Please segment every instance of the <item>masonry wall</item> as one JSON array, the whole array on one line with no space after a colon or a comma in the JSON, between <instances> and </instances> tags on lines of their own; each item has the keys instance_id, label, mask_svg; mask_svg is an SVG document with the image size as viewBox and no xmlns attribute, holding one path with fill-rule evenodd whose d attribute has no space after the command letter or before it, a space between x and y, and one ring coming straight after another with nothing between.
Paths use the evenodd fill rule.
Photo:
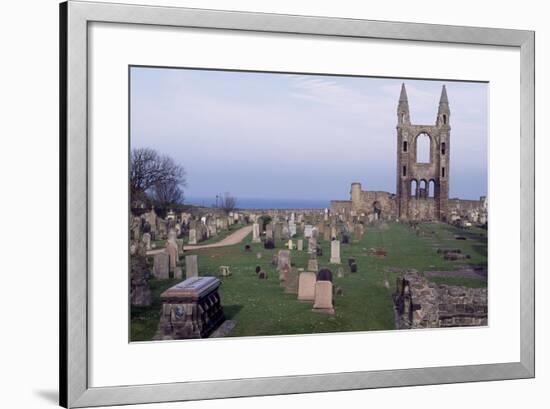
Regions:
<instances>
[{"instance_id":1,"label":"masonry wall","mask_svg":"<svg viewBox=\"0 0 550 409\"><path fill-rule=\"evenodd\" d=\"M429 282L415 272L406 274L396 282L396 290L393 295L396 329L433 328L463 326L487 326L488 309L487 294L487 288L470 288L458 286L437 285Z\"/></svg>"}]
</instances>

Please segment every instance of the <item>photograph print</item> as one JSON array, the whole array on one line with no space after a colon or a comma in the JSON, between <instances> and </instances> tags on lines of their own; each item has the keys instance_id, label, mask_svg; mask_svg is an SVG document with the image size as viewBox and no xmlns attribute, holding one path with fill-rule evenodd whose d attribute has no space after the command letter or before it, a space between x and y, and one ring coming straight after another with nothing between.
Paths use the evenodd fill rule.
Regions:
<instances>
[{"instance_id":1,"label":"photograph print","mask_svg":"<svg viewBox=\"0 0 550 409\"><path fill-rule=\"evenodd\" d=\"M488 83L337 75L129 66L129 100L129 338L130 342L232 337L286 335L487 326L488 322Z\"/></svg>"}]
</instances>

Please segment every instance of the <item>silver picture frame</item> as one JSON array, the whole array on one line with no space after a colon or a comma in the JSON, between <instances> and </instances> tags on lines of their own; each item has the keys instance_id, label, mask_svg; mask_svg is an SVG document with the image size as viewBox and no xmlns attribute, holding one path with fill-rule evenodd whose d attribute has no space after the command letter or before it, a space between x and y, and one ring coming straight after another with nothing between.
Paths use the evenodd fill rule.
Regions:
<instances>
[{"instance_id":1,"label":"silver picture frame","mask_svg":"<svg viewBox=\"0 0 550 409\"><path fill-rule=\"evenodd\" d=\"M531 31L333 18L134 5L69 1L60 5L60 193L60 232L60 404L66 408L226 398L419 385L529 378L535 377L534 301L535 179L534 167L535 129L534 103L535 77L535 33ZM323 374L197 382L117 386L113 387L90 387L88 376L88 192L88 65L88 25L92 22L103 22L162 26L185 27L342 37L367 38L513 47L520 50L521 187L520 284L520 361L491 364Z\"/></svg>"}]
</instances>

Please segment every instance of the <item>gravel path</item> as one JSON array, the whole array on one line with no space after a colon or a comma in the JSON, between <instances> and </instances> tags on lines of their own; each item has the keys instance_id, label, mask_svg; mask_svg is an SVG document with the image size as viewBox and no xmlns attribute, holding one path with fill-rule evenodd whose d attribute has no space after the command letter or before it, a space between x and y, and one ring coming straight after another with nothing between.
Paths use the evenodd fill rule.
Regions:
<instances>
[{"instance_id":1,"label":"gravel path","mask_svg":"<svg viewBox=\"0 0 550 409\"><path fill-rule=\"evenodd\" d=\"M185 245L183 250L193 250L207 248L213 248L220 247L229 246L237 244L241 242L252 232L253 226L249 225L241 228L218 242L209 244L201 245Z\"/></svg>"}]
</instances>

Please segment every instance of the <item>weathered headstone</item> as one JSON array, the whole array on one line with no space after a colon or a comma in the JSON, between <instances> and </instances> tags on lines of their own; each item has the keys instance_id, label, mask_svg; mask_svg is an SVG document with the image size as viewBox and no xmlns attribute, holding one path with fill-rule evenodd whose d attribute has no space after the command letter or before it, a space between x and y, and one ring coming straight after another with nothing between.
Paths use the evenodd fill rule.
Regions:
<instances>
[{"instance_id":1,"label":"weathered headstone","mask_svg":"<svg viewBox=\"0 0 550 409\"><path fill-rule=\"evenodd\" d=\"M290 236L293 237L297 234L297 227L294 221L290 221L292 222L289 222L289 226Z\"/></svg>"},{"instance_id":2,"label":"weathered headstone","mask_svg":"<svg viewBox=\"0 0 550 409\"><path fill-rule=\"evenodd\" d=\"M184 276L183 275L182 267L178 266L177 265L174 271L174 278L176 279L180 279Z\"/></svg>"},{"instance_id":3,"label":"weathered headstone","mask_svg":"<svg viewBox=\"0 0 550 409\"><path fill-rule=\"evenodd\" d=\"M281 223L277 223L275 224L275 228L274 235L275 241L277 241L281 240L282 236L282 225Z\"/></svg>"},{"instance_id":4,"label":"weathered headstone","mask_svg":"<svg viewBox=\"0 0 550 409\"><path fill-rule=\"evenodd\" d=\"M219 266L219 275L223 277L228 277L232 275L231 271L229 266Z\"/></svg>"},{"instance_id":5,"label":"weathered headstone","mask_svg":"<svg viewBox=\"0 0 550 409\"><path fill-rule=\"evenodd\" d=\"M317 272L318 270L318 260L316 259L309 259L308 261L307 270L310 271Z\"/></svg>"},{"instance_id":6,"label":"weathered headstone","mask_svg":"<svg viewBox=\"0 0 550 409\"><path fill-rule=\"evenodd\" d=\"M310 237L308 243L308 253L313 254L311 253L316 253L317 249L317 239L313 237Z\"/></svg>"},{"instance_id":7,"label":"weathered headstone","mask_svg":"<svg viewBox=\"0 0 550 409\"><path fill-rule=\"evenodd\" d=\"M297 250L299 251L303 251L303 240L301 239L300 238L297 242Z\"/></svg>"},{"instance_id":8,"label":"weathered headstone","mask_svg":"<svg viewBox=\"0 0 550 409\"><path fill-rule=\"evenodd\" d=\"M332 300L332 282L328 281L316 281L315 286L315 295L313 309L316 312L321 312L329 314L334 314L334 310Z\"/></svg>"},{"instance_id":9,"label":"weathered headstone","mask_svg":"<svg viewBox=\"0 0 550 409\"><path fill-rule=\"evenodd\" d=\"M330 263L335 264L339 264L341 263L340 254L340 243L338 240L335 240L331 241L331 252Z\"/></svg>"},{"instance_id":10,"label":"weathered headstone","mask_svg":"<svg viewBox=\"0 0 550 409\"><path fill-rule=\"evenodd\" d=\"M330 241L331 239L331 229L329 227L325 227L323 234L323 239L326 241Z\"/></svg>"},{"instance_id":11,"label":"weathered headstone","mask_svg":"<svg viewBox=\"0 0 550 409\"><path fill-rule=\"evenodd\" d=\"M153 272L154 276L158 279L169 279L169 267L170 258L167 253L162 252L154 255L154 263Z\"/></svg>"},{"instance_id":12,"label":"weathered headstone","mask_svg":"<svg viewBox=\"0 0 550 409\"><path fill-rule=\"evenodd\" d=\"M304 237L309 238L312 236L313 225L305 225L304 232Z\"/></svg>"},{"instance_id":13,"label":"weathered headstone","mask_svg":"<svg viewBox=\"0 0 550 409\"><path fill-rule=\"evenodd\" d=\"M298 300L303 301L314 301L315 297L315 289L316 277L315 273L311 272L303 272L299 274L298 293Z\"/></svg>"},{"instance_id":14,"label":"weathered headstone","mask_svg":"<svg viewBox=\"0 0 550 409\"><path fill-rule=\"evenodd\" d=\"M185 257L186 271L186 277L187 279L198 276L198 256L196 255L189 255Z\"/></svg>"},{"instance_id":15,"label":"weathered headstone","mask_svg":"<svg viewBox=\"0 0 550 409\"><path fill-rule=\"evenodd\" d=\"M192 245L196 245L197 243L197 233L196 229L190 229L189 232L189 239L188 244Z\"/></svg>"},{"instance_id":16,"label":"weathered headstone","mask_svg":"<svg viewBox=\"0 0 550 409\"><path fill-rule=\"evenodd\" d=\"M281 250L278 252L277 259L277 271L282 271L280 270L286 266L289 267L291 266L290 254L290 251L286 250Z\"/></svg>"},{"instance_id":17,"label":"weathered headstone","mask_svg":"<svg viewBox=\"0 0 550 409\"><path fill-rule=\"evenodd\" d=\"M177 246L173 243L168 241L167 246L164 250L165 253L169 255L169 262L170 270L173 271L175 270L178 260L178 253Z\"/></svg>"},{"instance_id":18,"label":"weathered headstone","mask_svg":"<svg viewBox=\"0 0 550 409\"><path fill-rule=\"evenodd\" d=\"M142 236L142 240L145 248L146 250L150 250L151 248L151 234L149 233L144 233Z\"/></svg>"},{"instance_id":19,"label":"weathered headstone","mask_svg":"<svg viewBox=\"0 0 550 409\"><path fill-rule=\"evenodd\" d=\"M254 223L253 226L253 236L252 241L253 243L257 243L261 242L260 233L260 228L258 223Z\"/></svg>"},{"instance_id":20,"label":"weathered headstone","mask_svg":"<svg viewBox=\"0 0 550 409\"><path fill-rule=\"evenodd\" d=\"M333 280L333 276L331 270L324 268L317 273L317 281L328 281L332 282Z\"/></svg>"},{"instance_id":21,"label":"weathered headstone","mask_svg":"<svg viewBox=\"0 0 550 409\"><path fill-rule=\"evenodd\" d=\"M293 243L294 242L290 239L287 244L288 244L288 248L289 250L293 250L294 246Z\"/></svg>"}]
</instances>

